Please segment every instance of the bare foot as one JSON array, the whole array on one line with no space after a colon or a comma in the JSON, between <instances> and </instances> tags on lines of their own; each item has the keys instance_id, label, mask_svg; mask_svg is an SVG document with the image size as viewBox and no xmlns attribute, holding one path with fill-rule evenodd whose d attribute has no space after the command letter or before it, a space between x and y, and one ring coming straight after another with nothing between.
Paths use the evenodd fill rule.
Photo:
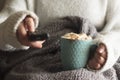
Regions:
<instances>
[{"instance_id":1,"label":"bare foot","mask_svg":"<svg viewBox=\"0 0 120 80\"><path fill-rule=\"evenodd\" d=\"M103 68L101 67L105 64L107 57L107 53L106 46L102 43L100 43L96 50L94 55L93 58L88 61L88 67L90 67L90 69L99 70L97 69Z\"/></svg>"}]
</instances>

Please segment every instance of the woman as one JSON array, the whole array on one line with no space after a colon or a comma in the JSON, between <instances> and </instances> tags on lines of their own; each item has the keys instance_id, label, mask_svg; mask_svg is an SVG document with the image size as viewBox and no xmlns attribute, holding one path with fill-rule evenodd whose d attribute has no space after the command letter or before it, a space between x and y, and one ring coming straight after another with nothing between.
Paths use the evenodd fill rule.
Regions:
<instances>
[{"instance_id":1,"label":"woman","mask_svg":"<svg viewBox=\"0 0 120 80\"><path fill-rule=\"evenodd\" d=\"M120 4L119 6L120 1L118 0L93 0L89 2L89 0L71 0L73 1L65 0L52 0L54 1L46 0L6 0L5 6L4 7L0 13L1 18L0 19L0 44L1 42L0 48L4 50L24 49L28 49L30 47L28 46L39 48L41 48L44 41L29 42L27 38L27 31L34 32L36 27L38 26L38 17L41 24L42 25L46 24L49 21L58 17L71 16L79 16L85 18L86 18L92 22L96 27L97 31L98 30L100 34L99 36L98 34L95 40L97 41L98 45L97 49L96 49L94 57L90 60L89 59L88 66L89 68L98 71L104 71L112 67L119 57L120 55L120 49L119 51L120 46L118 43L120 39L120 22L119 24L120 16ZM36 15L37 13L37 17Z\"/></svg>"}]
</instances>

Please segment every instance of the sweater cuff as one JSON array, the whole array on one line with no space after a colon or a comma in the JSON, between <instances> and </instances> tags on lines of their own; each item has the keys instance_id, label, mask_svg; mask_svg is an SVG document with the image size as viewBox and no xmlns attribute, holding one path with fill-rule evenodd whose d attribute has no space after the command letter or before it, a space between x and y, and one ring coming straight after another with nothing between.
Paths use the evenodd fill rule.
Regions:
<instances>
[{"instance_id":1,"label":"sweater cuff","mask_svg":"<svg viewBox=\"0 0 120 80\"><path fill-rule=\"evenodd\" d=\"M35 24L36 29L38 25L38 18L33 12L27 11L19 11L21 12L17 12L11 15L4 23L5 28L4 29L5 34L3 35L4 37L5 46L7 50L22 49L27 49L30 47L28 46L21 45L17 39L16 32L20 23L25 19L25 17L29 15L34 18Z\"/></svg>"}]
</instances>

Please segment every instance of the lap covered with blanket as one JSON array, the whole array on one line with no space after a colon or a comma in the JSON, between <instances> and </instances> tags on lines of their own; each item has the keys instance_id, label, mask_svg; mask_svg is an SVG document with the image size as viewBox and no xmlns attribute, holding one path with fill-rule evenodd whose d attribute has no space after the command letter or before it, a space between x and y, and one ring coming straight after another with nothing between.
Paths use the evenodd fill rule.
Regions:
<instances>
[{"instance_id":1,"label":"lap covered with blanket","mask_svg":"<svg viewBox=\"0 0 120 80\"><path fill-rule=\"evenodd\" d=\"M119 80L120 78L120 60L110 69L102 73L97 72L93 72L86 69L87 68L82 68L74 70L70 70L64 71L61 63L60 56L60 36L64 34L69 32L73 32L78 33L83 32L90 35L94 38L96 34L98 34L95 27L88 21L85 19L78 17L70 17L72 16L68 17L61 18L56 21L51 22L48 24L44 26L40 26L38 29L40 33L45 32L49 33L50 34L50 38L43 44L43 48L39 49L37 49L31 48L27 50L11 51L0 51L0 80Z\"/></svg>"}]
</instances>

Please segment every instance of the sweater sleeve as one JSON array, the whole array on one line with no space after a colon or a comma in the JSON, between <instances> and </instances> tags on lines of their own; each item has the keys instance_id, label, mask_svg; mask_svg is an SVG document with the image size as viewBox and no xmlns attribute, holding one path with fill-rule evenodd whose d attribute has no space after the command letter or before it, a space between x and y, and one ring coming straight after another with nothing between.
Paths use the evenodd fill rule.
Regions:
<instances>
[{"instance_id":1,"label":"sweater sleeve","mask_svg":"<svg viewBox=\"0 0 120 80\"><path fill-rule=\"evenodd\" d=\"M4 7L0 13L0 18L1 16L0 21L0 42L1 46L0 44L0 49L4 50L8 50L23 49L27 49L30 47L22 45L21 45L17 39L16 35L16 31L19 25L27 15L29 15L34 18L35 23L35 27L39 26L38 25L38 18L35 13L32 12L27 10L26 3L25 5L25 0L6 0L6 3Z\"/></svg>"},{"instance_id":2,"label":"sweater sleeve","mask_svg":"<svg viewBox=\"0 0 120 80\"><path fill-rule=\"evenodd\" d=\"M16 37L16 31L21 21L28 15L32 16L35 20L35 24L37 25L35 25L37 28L38 24L38 20L37 16L33 13L28 11L19 11L21 12L17 12L13 14L9 17L2 23L0 25L0 38L1 36L0 40L1 46L0 44L0 49L7 50L22 49L28 49L29 47L28 46L24 46L19 43Z\"/></svg>"},{"instance_id":3,"label":"sweater sleeve","mask_svg":"<svg viewBox=\"0 0 120 80\"><path fill-rule=\"evenodd\" d=\"M98 35L95 40L98 44L100 43L104 43L106 45L107 49L107 59L105 65L99 70L97 70L102 72L112 67L118 59L120 55L120 51L119 47L120 49L120 43L119 45L120 39L120 7L119 3L120 5L120 0L116 0L112 1L114 0L109 0L108 5L108 9L106 15L106 23L102 31Z\"/></svg>"}]
</instances>

